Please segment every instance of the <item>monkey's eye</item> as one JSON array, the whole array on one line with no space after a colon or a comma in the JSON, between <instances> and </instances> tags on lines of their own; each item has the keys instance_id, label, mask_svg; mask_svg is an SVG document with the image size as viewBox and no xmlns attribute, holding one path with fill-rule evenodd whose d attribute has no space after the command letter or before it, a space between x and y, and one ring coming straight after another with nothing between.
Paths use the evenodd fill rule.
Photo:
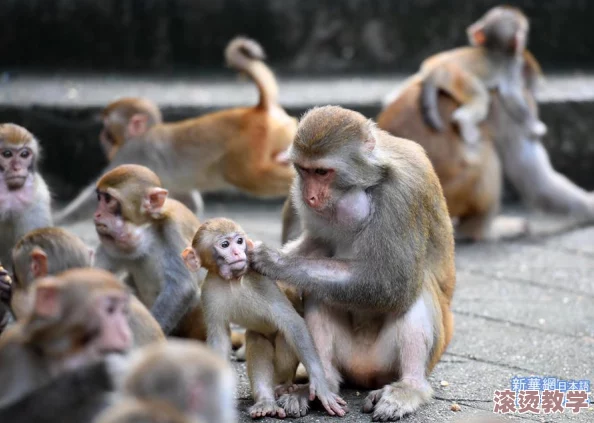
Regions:
<instances>
[{"instance_id":1,"label":"monkey's eye","mask_svg":"<svg viewBox=\"0 0 594 423\"><path fill-rule=\"evenodd\" d=\"M28 150L24 150L20 153L20 157L23 158L28 158L31 154L32 153Z\"/></svg>"},{"instance_id":2,"label":"monkey's eye","mask_svg":"<svg viewBox=\"0 0 594 423\"><path fill-rule=\"evenodd\" d=\"M317 175L323 176L327 174L328 172L328 170L326 169L319 168L314 170Z\"/></svg>"},{"instance_id":3,"label":"monkey's eye","mask_svg":"<svg viewBox=\"0 0 594 423\"><path fill-rule=\"evenodd\" d=\"M230 244L228 241L224 241L221 243L221 247L224 248L228 248Z\"/></svg>"},{"instance_id":4,"label":"monkey's eye","mask_svg":"<svg viewBox=\"0 0 594 423\"><path fill-rule=\"evenodd\" d=\"M109 203L109 201L110 203L112 198L110 194L106 193L105 192L104 197L105 201Z\"/></svg>"},{"instance_id":5,"label":"monkey's eye","mask_svg":"<svg viewBox=\"0 0 594 423\"><path fill-rule=\"evenodd\" d=\"M239 238L238 237L237 242L239 245L243 244L243 240L244 242L243 238Z\"/></svg>"},{"instance_id":6,"label":"monkey's eye","mask_svg":"<svg viewBox=\"0 0 594 423\"><path fill-rule=\"evenodd\" d=\"M10 150L5 150L1 152L2 156L2 157L7 158L11 158L13 154L12 153Z\"/></svg>"},{"instance_id":7,"label":"monkey's eye","mask_svg":"<svg viewBox=\"0 0 594 423\"><path fill-rule=\"evenodd\" d=\"M107 314L111 315L115 313L117 308L117 302L114 300L109 300L107 305L106 310Z\"/></svg>"}]
</instances>

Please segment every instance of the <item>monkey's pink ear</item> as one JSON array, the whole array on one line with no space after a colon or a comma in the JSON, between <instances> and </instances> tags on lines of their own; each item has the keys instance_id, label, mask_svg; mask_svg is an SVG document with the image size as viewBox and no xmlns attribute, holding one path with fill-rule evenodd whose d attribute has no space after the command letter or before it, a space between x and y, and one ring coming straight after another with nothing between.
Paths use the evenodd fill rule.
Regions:
<instances>
[{"instance_id":1,"label":"monkey's pink ear","mask_svg":"<svg viewBox=\"0 0 594 423\"><path fill-rule=\"evenodd\" d=\"M168 190L162 188L154 187L148 190L145 195L142 205L142 212L147 213L155 217L161 214L164 205L168 195Z\"/></svg>"},{"instance_id":2,"label":"monkey's pink ear","mask_svg":"<svg viewBox=\"0 0 594 423\"><path fill-rule=\"evenodd\" d=\"M35 314L44 317L54 317L58 315L61 307L60 288L58 284L50 280L38 282L35 292L35 300L33 309Z\"/></svg>"},{"instance_id":3,"label":"monkey's pink ear","mask_svg":"<svg viewBox=\"0 0 594 423\"><path fill-rule=\"evenodd\" d=\"M470 43L475 46L482 46L486 40L486 36L484 30L484 26L482 22L478 22L468 27L467 32Z\"/></svg>"},{"instance_id":4,"label":"monkey's pink ear","mask_svg":"<svg viewBox=\"0 0 594 423\"><path fill-rule=\"evenodd\" d=\"M127 125L127 129L128 135L134 137L139 136L145 133L147 129L148 123L148 116L138 113L132 116L129 120Z\"/></svg>"},{"instance_id":5,"label":"monkey's pink ear","mask_svg":"<svg viewBox=\"0 0 594 423\"><path fill-rule=\"evenodd\" d=\"M39 247L36 247L31 251L30 256L31 260L30 267L31 272L34 278L44 277L48 274L48 270L47 257L46 253Z\"/></svg>"},{"instance_id":6,"label":"monkey's pink ear","mask_svg":"<svg viewBox=\"0 0 594 423\"><path fill-rule=\"evenodd\" d=\"M277 153L275 157L275 161L280 164L287 165L290 163L289 154L288 150L284 150L284 151Z\"/></svg>"},{"instance_id":7,"label":"monkey's pink ear","mask_svg":"<svg viewBox=\"0 0 594 423\"><path fill-rule=\"evenodd\" d=\"M369 130L369 134L363 143L363 147L366 151L371 152L375 148L376 142L375 134L376 128L376 124L370 119L367 123Z\"/></svg>"},{"instance_id":8,"label":"monkey's pink ear","mask_svg":"<svg viewBox=\"0 0 594 423\"><path fill-rule=\"evenodd\" d=\"M200 258L196 254L192 247L187 247L181 254L185 264L187 268L191 271L195 272L199 271L201 264Z\"/></svg>"},{"instance_id":9,"label":"monkey's pink ear","mask_svg":"<svg viewBox=\"0 0 594 423\"><path fill-rule=\"evenodd\" d=\"M253 250L254 246L255 246L254 242L250 239L248 239L246 240L247 250L249 251Z\"/></svg>"}]
</instances>

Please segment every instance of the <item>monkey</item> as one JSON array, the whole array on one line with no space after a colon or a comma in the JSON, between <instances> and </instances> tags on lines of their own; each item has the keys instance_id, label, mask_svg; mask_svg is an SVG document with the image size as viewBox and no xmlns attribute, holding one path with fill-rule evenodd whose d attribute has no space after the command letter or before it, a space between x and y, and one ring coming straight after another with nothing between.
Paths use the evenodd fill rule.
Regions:
<instances>
[{"instance_id":1,"label":"monkey","mask_svg":"<svg viewBox=\"0 0 594 423\"><path fill-rule=\"evenodd\" d=\"M43 178L37 168L41 151L38 140L26 128L10 123L0 124L0 263L6 265L10 263L10 251L18 239L31 230L41 227L52 226L52 220L50 204L50 192Z\"/></svg>"},{"instance_id":2,"label":"monkey","mask_svg":"<svg viewBox=\"0 0 594 423\"><path fill-rule=\"evenodd\" d=\"M491 90L491 104L487 121L480 124L484 142L479 145L481 161L469 163L466 159L458 129L453 125L448 125L444 131L439 133L432 130L419 110L422 89L421 81L406 86L398 95L391 94L386 97L384 108L377 117L378 126L395 136L414 140L423 146L436 170L444 192L451 217L457 219L456 238L460 241L493 241L529 235L532 231L529 222L524 218L499 215L501 207L502 180L504 174L520 194L522 200L530 206L543 210L588 219L594 219L594 194L576 185L555 170L540 139L529 136L524 127L513 119L504 107L497 90ZM537 60L529 51L525 51L523 75L526 87L523 91L528 105L538 114L535 92L542 77L542 70ZM461 104L446 91L440 91L438 99L439 111L445 122Z\"/></svg>"},{"instance_id":3,"label":"monkey","mask_svg":"<svg viewBox=\"0 0 594 423\"><path fill-rule=\"evenodd\" d=\"M14 281L12 292L11 308L18 321L26 318L33 307L34 287L39 278L57 274L68 269L90 267L92 262L93 250L86 246L80 238L62 228L50 227L33 230L20 239L12 250L12 258ZM144 305L135 296L131 296L129 308L130 309L129 322L132 331L134 347L165 340L165 336L157 322Z\"/></svg>"},{"instance_id":4,"label":"monkey","mask_svg":"<svg viewBox=\"0 0 594 423\"><path fill-rule=\"evenodd\" d=\"M330 391L319 357L304 320L297 312L289 300L275 283L250 270L247 258L247 249L251 242L238 224L226 218L209 219L201 225L189 246L182 252L187 268L196 272L202 267L208 271L202 287L203 306L207 323L207 344L222 357L227 358L229 354L230 341L226 331L230 322L244 326L247 330L246 337L246 357L248 373L255 403L249 411L252 418L275 416L283 418L287 415L296 416L306 411L275 404L275 383L291 385L299 361L303 362L308 372L310 382L307 391L310 401L317 396L329 415L344 416L346 403L341 397Z\"/></svg>"},{"instance_id":5,"label":"monkey","mask_svg":"<svg viewBox=\"0 0 594 423\"><path fill-rule=\"evenodd\" d=\"M37 389L60 378L63 374L103 360L107 355L126 353L132 344L132 336L127 317L130 295L123 284L112 274L101 269L82 268L68 270L55 276L43 278L36 282L33 308L27 318L10 327L0 339L0 381L0 408L9 407ZM69 395L69 391L62 394Z\"/></svg>"},{"instance_id":6,"label":"monkey","mask_svg":"<svg viewBox=\"0 0 594 423\"><path fill-rule=\"evenodd\" d=\"M364 389L373 389L364 400L363 411L371 414L374 421L394 420L413 412L430 400L433 392L427 377L450 342L453 332L453 318L450 306L455 284L454 238L452 225L438 178L422 147L415 142L389 135L359 113L336 106L311 108L302 118L288 156L298 172L291 190L291 200L297 211L303 230L299 237L276 250L257 242L250 251L250 267L269 278L280 280L302 291L305 317L333 392L338 392L341 382ZM284 394L291 401L302 403L308 401L301 392Z\"/></svg>"},{"instance_id":7,"label":"monkey","mask_svg":"<svg viewBox=\"0 0 594 423\"><path fill-rule=\"evenodd\" d=\"M278 102L278 87L273 72L263 63L264 51L256 41L240 37L232 40L227 47L225 53L227 63L232 67L247 74L258 86L260 97L258 104L252 107L234 108L210 113L199 117L172 123L158 123L157 107L144 100L124 99L107 106L103 115L105 133L117 134L119 130L118 139L123 139L126 132L135 136L122 143L118 141L114 142L113 157L105 172L109 171L122 164L138 164L151 168L161 179L165 188L171 191L171 196L181 201L200 215L203 207L200 193L227 191L232 192L240 191L251 196L262 197L286 197L295 172L286 160L286 152L293 139L298 120L287 114ZM92 213L95 181L88 186L66 207L55 215L55 220L60 224L87 217Z\"/></svg>"},{"instance_id":8,"label":"monkey","mask_svg":"<svg viewBox=\"0 0 594 423\"><path fill-rule=\"evenodd\" d=\"M168 198L168 191L164 189L158 176L148 168L137 165L122 165L103 175L97 183L98 203L94 221L100 244L95 253L94 266L117 272L123 271L128 273L126 280L143 304L148 307L166 335L202 340L206 340L207 332L201 305L199 284L203 275L190 273L184 264L180 254L190 241L200 224L198 218L186 207L178 201ZM243 334L233 332L235 348L242 345Z\"/></svg>"},{"instance_id":9,"label":"monkey","mask_svg":"<svg viewBox=\"0 0 594 423\"><path fill-rule=\"evenodd\" d=\"M522 72L524 65L524 55L529 27L529 21L519 8L508 6L499 6L489 10L482 18L468 27L467 32L471 45L440 53L427 59L421 64L420 77L422 81L421 108L430 126L439 131L444 131L444 125L437 106L437 90L444 90L451 94L461 105L450 117L458 125L465 144L465 151L470 160L478 160L481 151L476 147L481 136L477 123L484 121L488 114L490 97L488 89L497 88L500 94L500 98L511 117L524 125L531 136L542 137L547 131L547 127L527 104L523 95L524 83Z\"/></svg>"},{"instance_id":10,"label":"monkey","mask_svg":"<svg viewBox=\"0 0 594 423\"><path fill-rule=\"evenodd\" d=\"M98 418L94 423L200 423L204 420L191 419L187 418L184 414L162 401L141 401L129 399L112 406L101 415Z\"/></svg>"},{"instance_id":11,"label":"monkey","mask_svg":"<svg viewBox=\"0 0 594 423\"><path fill-rule=\"evenodd\" d=\"M131 358L130 369L123 379L121 389L125 397L145 402L166 404L184 415L188 419L198 419L206 423L237 422L235 392L236 384L234 372L228 362L221 358L202 343L193 340L171 339L167 343L153 344L136 351Z\"/></svg>"}]
</instances>

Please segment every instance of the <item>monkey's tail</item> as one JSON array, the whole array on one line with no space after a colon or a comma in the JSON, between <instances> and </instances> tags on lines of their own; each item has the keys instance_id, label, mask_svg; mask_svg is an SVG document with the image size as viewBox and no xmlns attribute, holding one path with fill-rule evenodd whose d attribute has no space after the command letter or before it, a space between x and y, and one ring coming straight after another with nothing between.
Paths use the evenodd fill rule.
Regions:
<instances>
[{"instance_id":1,"label":"monkey's tail","mask_svg":"<svg viewBox=\"0 0 594 423\"><path fill-rule=\"evenodd\" d=\"M268 109L272 106L278 104L278 87L276 79L273 73L270 69L263 61L265 57L264 51L260 44L254 40L243 37L235 37L228 45L225 51L225 56L227 65L242 72L245 72L257 85L260 95L259 108Z\"/></svg>"},{"instance_id":2,"label":"monkey's tail","mask_svg":"<svg viewBox=\"0 0 594 423\"><path fill-rule=\"evenodd\" d=\"M420 107L423 118L430 127L438 131L442 131L444 128L444 124L439 112L438 103L438 98L439 88L436 82L434 73L430 72L422 81L421 84Z\"/></svg>"}]
</instances>

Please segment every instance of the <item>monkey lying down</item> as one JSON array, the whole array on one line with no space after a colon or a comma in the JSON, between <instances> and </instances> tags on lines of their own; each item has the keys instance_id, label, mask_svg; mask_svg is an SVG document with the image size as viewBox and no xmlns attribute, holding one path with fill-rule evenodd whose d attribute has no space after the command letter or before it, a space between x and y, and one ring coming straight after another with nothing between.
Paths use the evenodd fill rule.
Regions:
<instances>
[{"instance_id":1,"label":"monkey lying down","mask_svg":"<svg viewBox=\"0 0 594 423\"><path fill-rule=\"evenodd\" d=\"M308 390L310 401L317 397L330 415L343 416L346 412L346 403L340 396L330 391L321 362L304 319L299 315L287 297L275 282L249 269L248 248L253 245L239 225L228 219L218 218L205 221L197 231L190 245L182 254L187 267L196 273L203 266L208 272L202 286L202 299L207 331L207 343L216 352L227 360L231 347L228 324L233 323L246 327L246 350L247 370L255 403L250 409L250 415L254 418L268 416L287 417L298 417L304 414L306 408L285 393L295 390ZM303 363L309 374L309 385L294 386L293 381L299 361ZM275 394L280 394L277 406Z\"/></svg>"}]
</instances>

